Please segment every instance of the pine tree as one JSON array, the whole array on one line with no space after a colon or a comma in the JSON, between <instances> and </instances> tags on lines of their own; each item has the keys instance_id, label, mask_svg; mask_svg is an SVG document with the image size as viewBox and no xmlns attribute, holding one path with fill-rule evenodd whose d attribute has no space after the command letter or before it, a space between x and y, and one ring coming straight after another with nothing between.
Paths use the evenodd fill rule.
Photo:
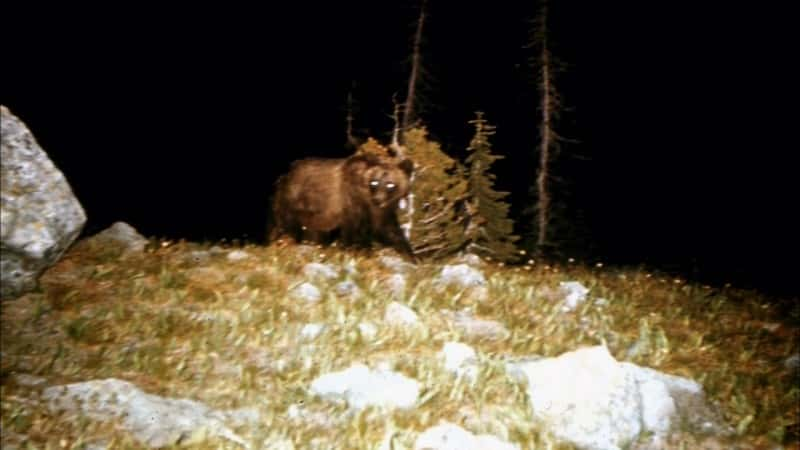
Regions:
<instances>
[{"instance_id":1,"label":"pine tree","mask_svg":"<svg viewBox=\"0 0 800 450\"><path fill-rule=\"evenodd\" d=\"M423 128L414 128L403 134L408 157L415 162L415 173L412 191L414 207L406 212L411 215L410 241L416 255L427 257L439 257L453 253L462 248L465 242L464 235L464 214L460 213L459 205L464 204L467 194L467 185L462 166L443 152L438 143L427 139L427 131Z\"/></svg>"},{"instance_id":2,"label":"pine tree","mask_svg":"<svg viewBox=\"0 0 800 450\"><path fill-rule=\"evenodd\" d=\"M392 153L388 147L381 145L378 141L371 137L368 137L366 141L357 148L356 154L361 155L373 155L378 156L384 158L392 156Z\"/></svg>"},{"instance_id":3,"label":"pine tree","mask_svg":"<svg viewBox=\"0 0 800 450\"><path fill-rule=\"evenodd\" d=\"M465 236L468 243L466 249L481 256L507 261L515 259L518 253L515 243L520 237L513 235L513 221L508 218L509 204L501 200L510 194L493 190L495 175L488 171L493 162L504 157L492 154L489 136L494 134L494 127L487 124L482 112L476 112L477 118L469 122L475 126L475 133L468 148L471 153L466 160L468 171L468 222L466 227Z\"/></svg>"}]
</instances>

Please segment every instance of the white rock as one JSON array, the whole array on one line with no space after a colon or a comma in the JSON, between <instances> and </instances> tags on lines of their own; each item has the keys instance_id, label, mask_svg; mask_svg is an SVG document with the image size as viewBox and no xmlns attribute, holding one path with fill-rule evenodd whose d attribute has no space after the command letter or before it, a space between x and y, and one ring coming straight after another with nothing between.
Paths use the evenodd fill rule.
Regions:
<instances>
[{"instance_id":1,"label":"white rock","mask_svg":"<svg viewBox=\"0 0 800 450\"><path fill-rule=\"evenodd\" d=\"M295 404L291 404L287 409L287 417L294 422L302 422L306 424L318 427L329 428L339 425L341 419L337 420L336 416L328 415L320 411L311 410L303 406Z\"/></svg>"},{"instance_id":2,"label":"white rock","mask_svg":"<svg viewBox=\"0 0 800 450\"><path fill-rule=\"evenodd\" d=\"M457 342L446 342L440 354L444 361L444 365L446 370L460 377L464 377L469 380L473 380L477 377L478 371L478 366L477 355L474 349L468 345Z\"/></svg>"},{"instance_id":3,"label":"white rock","mask_svg":"<svg viewBox=\"0 0 800 450\"><path fill-rule=\"evenodd\" d=\"M484 286L486 282L484 275L478 270L466 264L460 264L456 265L445 265L440 274L434 281L434 283L441 286L456 285L463 288L478 286Z\"/></svg>"},{"instance_id":4,"label":"white rock","mask_svg":"<svg viewBox=\"0 0 800 450\"><path fill-rule=\"evenodd\" d=\"M229 252L226 257L228 261L234 262L244 260L250 258L251 256L248 252L241 250L234 250L230 252Z\"/></svg>"},{"instance_id":5,"label":"white rock","mask_svg":"<svg viewBox=\"0 0 800 450\"><path fill-rule=\"evenodd\" d=\"M645 429L657 434L663 436L669 431L671 418L676 412L675 404L665 384L659 380L653 379L639 381L639 391L642 398L642 423Z\"/></svg>"},{"instance_id":6,"label":"white rock","mask_svg":"<svg viewBox=\"0 0 800 450\"><path fill-rule=\"evenodd\" d=\"M494 436L485 434L477 436L457 425L447 422L443 422L430 428L419 435L415 442L414 447L415 450L519 450L519 446L511 443L505 442Z\"/></svg>"},{"instance_id":7,"label":"white rock","mask_svg":"<svg viewBox=\"0 0 800 450\"><path fill-rule=\"evenodd\" d=\"M514 368L524 374L528 384L527 391L534 418L558 439L565 440L585 450L616 450L635 438L641 432L641 401L636 389L636 381L630 373L619 366L604 347L590 347L563 354L555 358L546 358Z\"/></svg>"},{"instance_id":8,"label":"white rock","mask_svg":"<svg viewBox=\"0 0 800 450\"><path fill-rule=\"evenodd\" d=\"M325 328L325 324L313 323L308 324L304 325L300 332L300 336L303 340L310 341L315 339L323 332Z\"/></svg>"},{"instance_id":9,"label":"white rock","mask_svg":"<svg viewBox=\"0 0 800 450\"><path fill-rule=\"evenodd\" d=\"M473 316L468 312L462 311L455 312L444 310L442 312L447 319L451 320L455 328L466 337L474 339L501 340L507 338L510 334L507 328L499 322L491 320L480 319Z\"/></svg>"},{"instance_id":10,"label":"white rock","mask_svg":"<svg viewBox=\"0 0 800 450\"><path fill-rule=\"evenodd\" d=\"M528 382L527 391L535 420L558 439L565 440L582 449L593 450L618 450L631 442L643 431L652 432L659 439L666 436L675 417L681 412L681 401L697 421L713 421L711 411L705 404L701 386L692 380L666 374L629 363L618 363L603 345L565 353L555 358L542 358L527 362L515 362L506 364L508 374L517 379L522 378Z\"/></svg>"},{"instance_id":11,"label":"white rock","mask_svg":"<svg viewBox=\"0 0 800 450\"><path fill-rule=\"evenodd\" d=\"M79 413L93 420L102 421L119 420L123 428L141 443L149 447L163 447L182 443L190 444L192 440L205 435L222 437L248 448L248 444L225 425L226 422L238 413L214 410L199 402L187 399L171 399L145 393L129 382L116 379L103 379L46 388L41 395L52 412L70 411ZM256 410L255 414L245 418L257 423L259 418Z\"/></svg>"},{"instance_id":12,"label":"white rock","mask_svg":"<svg viewBox=\"0 0 800 450\"><path fill-rule=\"evenodd\" d=\"M579 282L574 281L560 282L560 289L564 295L564 298L562 308L563 311L572 311L585 301L589 290Z\"/></svg>"},{"instance_id":13,"label":"white rock","mask_svg":"<svg viewBox=\"0 0 800 450\"><path fill-rule=\"evenodd\" d=\"M292 291L292 296L296 298L310 302L318 302L321 298L321 293L319 289L314 285L308 282L305 282L295 287Z\"/></svg>"},{"instance_id":14,"label":"white rock","mask_svg":"<svg viewBox=\"0 0 800 450\"><path fill-rule=\"evenodd\" d=\"M407 273L414 270L415 266L412 264L407 262L401 258L396 256L380 256L378 260L381 265L394 272L399 273Z\"/></svg>"},{"instance_id":15,"label":"white rock","mask_svg":"<svg viewBox=\"0 0 800 450\"><path fill-rule=\"evenodd\" d=\"M375 325L369 322L362 322L358 324L358 328L359 332L363 339L370 341L374 339L377 335L378 329Z\"/></svg>"},{"instance_id":16,"label":"white rock","mask_svg":"<svg viewBox=\"0 0 800 450\"><path fill-rule=\"evenodd\" d=\"M336 284L335 288L334 288L337 295L346 297L357 298L361 296L361 291L356 283L350 280L346 280Z\"/></svg>"},{"instance_id":17,"label":"white rock","mask_svg":"<svg viewBox=\"0 0 800 450\"><path fill-rule=\"evenodd\" d=\"M312 279L325 280L332 280L339 277L339 271L333 266L329 264L315 263L309 263L304 266L303 271L305 276Z\"/></svg>"},{"instance_id":18,"label":"white rock","mask_svg":"<svg viewBox=\"0 0 800 450\"><path fill-rule=\"evenodd\" d=\"M460 262L469 265L473 267L480 267L484 265L484 262L481 257L473 253L468 253L459 257L458 260Z\"/></svg>"},{"instance_id":19,"label":"white rock","mask_svg":"<svg viewBox=\"0 0 800 450\"><path fill-rule=\"evenodd\" d=\"M388 324L394 326L400 326L411 327L419 325L420 323L418 316L412 309L402 304L396 302L392 302L387 306L384 317L384 321Z\"/></svg>"},{"instance_id":20,"label":"white rock","mask_svg":"<svg viewBox=\"0 0 800 450\"><path fill-rule=\"evenodd\" d=\"M406 279L404 275L395 273L391 275L385 279L385 283L394 298L398 299L402 299L405 295L406 285Z\"/></svg>"},{"instance_id":21,"label":"white rock","mask_svg":"<svg viewBox=\"0 0 800 450\"><path fill-rule=\"evenodd\" d=\"M219 255L227 252L227 250L222 247L218 245L213 245L213 246L209 248L209 252L213 255Z\"/></svg>"},{"instance_id":22,"label":"white rock","mask_svg":"<svg viewBox=\"0 0 800 450\"><path fill-rule=\"evenodd\" d=\"M419 394L419 386L418 382L399 373L379 370L373 371L363 364L355 364L347 369L322 375L312 382L310 391L314 394L328 400L337 401L345 401L351 409L358 411L370 406L392 409L392 408L407 409L411 408L416 404Z\"/></svg>"}]
</instances>

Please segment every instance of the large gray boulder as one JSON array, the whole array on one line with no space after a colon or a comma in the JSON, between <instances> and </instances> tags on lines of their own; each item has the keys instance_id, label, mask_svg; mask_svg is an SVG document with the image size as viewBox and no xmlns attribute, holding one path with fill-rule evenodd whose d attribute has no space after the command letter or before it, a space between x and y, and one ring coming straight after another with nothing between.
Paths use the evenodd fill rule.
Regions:
<instances>
[{"instance_id":1,"label":"large gray boulder","mask_svg":"<svg viewBox=\"0 0 800 450\"><path fill-rule=\"evenodd\" d=\"M86 220L86 216L64 176L55 166L38 144L26 126L4 106L0 106L2 144L0 150L0 248L2 255L0 262L0 298L13 298L35 289L38 276L47 268L55 263L78 236Z\"/></svg>"},{"instance_id":2,"label":"large gray boulder","mask_svg":"<svg viewBox=\"0 0 800 450\"><path fill-rule=\"evenodd\" d=\"M135 439L147 447L154 448L184 444L199 443L204 437L217 436L237 443L246 449L250 446L227 426L239 426L259 422L260 414L257 409L246 408L235 410L215 410L200 402L183 398L168 398L146 393L133 384L126 381L110 378L50 387L43 390L42 398L53 413L65 413L101 422L118 420L122 428L131 433Z\"/></svg>"},{"instance_id":3,"label":"large gray boulder","mask_svg":"<svg viewBox=\"0 0 800 450\"><path fill-rule=\"evenodd\" d=\"M650 434L649 448L664 448L663 444L674 424L680 423L699 432L723 435L729 432L712 406L705 399L702 386L693 380L667 374L629 363L617 362L604 345L583 348L552 358L541 358L520 363L508 363L506 367L510 377L527 382L527 391L533 418L544 429L560 440L568 441L581 450L618 450L626 448L644 431Z\"/></svg>"}]
</instances>

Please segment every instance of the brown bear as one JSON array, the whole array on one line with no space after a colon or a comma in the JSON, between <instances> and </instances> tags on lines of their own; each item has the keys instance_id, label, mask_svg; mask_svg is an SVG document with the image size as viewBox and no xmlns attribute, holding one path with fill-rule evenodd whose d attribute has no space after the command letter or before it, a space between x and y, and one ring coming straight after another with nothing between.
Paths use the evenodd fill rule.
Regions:
<instances>
[{"instance_id":1,"label":"brown bear","mask_svg":"<svg viewBox=\"0 0 800 450\"><path fill-rule=\"evenodd\" d=\"M395 248L413 259L413 252L400 227L396 215L399 201L409 193L413 163L406 159L402 161L370 154L358 154L348 158L338 159L310 158L294 162L288 173L277 180L273 206L274 226L269 239L274 240L282 234L288 234L297 240L310 240L321 243L330 238L336 231L344 245L365 245L375 241Z\"/></svg>"}]
</instances>

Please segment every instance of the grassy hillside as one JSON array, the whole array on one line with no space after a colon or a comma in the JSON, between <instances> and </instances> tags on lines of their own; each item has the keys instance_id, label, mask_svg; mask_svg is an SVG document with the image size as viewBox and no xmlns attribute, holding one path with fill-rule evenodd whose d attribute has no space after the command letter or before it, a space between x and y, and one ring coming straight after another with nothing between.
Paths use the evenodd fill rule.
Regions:
<instances>
[{"instance_id":1,"label":"grassy hillside","mask_svg":"<svg viewBox=\"0 0 800 450\"><path fill-rule=\"evenodd\" d=\"M89 239L80 242L43 276L40 291L2 303L2 444L33 448L83 448L86 443L105 442L112 448L139 448L137 443L113 424L51 414L37 398L42 386L20 382L20 373L42 377L46 386L110 377L124 379L153 394L194 399L215 408L257 407L261 413L260 424L235 430L256 448L287 448L290 441L298 448L377 448L389 433L394 433L396 448L411 448L417 433L445 418L475 432L494 432L502 426L510 439L525 448L570 448L551 445L549 437L532 426L524 388L510 380L501 367L506 357L534 355L553 356L586 345L607 344L614 357L699 381L737 434L733 441L742 448L798 447L800 387L797 372L785 367L786 358L799 352L800 305L785 309L754 292L694 285L642 271L618 271L572 263L555 267L537 263L513 268L490 262L479 267L488 281L486 290L438 289L433 280L441 272L441 263L420 264L406 273L406 291L393 294L386 280L393 273L374 255L330 248L290 245L223 247L202 244L152 242L144 253L123 254L123 249ZM311 381L320 374L348 367L352 363L387 364L423 385L419 407L386 415L369 409L354 416L344 416L344 408L315 398L306 392ZM475 384L458 381L443 369L437 355L445 341L465 341L478 351L482 364ZM476 317L500 321L511 333L507 339L496 340L461 337L441 310L459 311L468 307ZM336 279L314 282L323 295L317 303L295 298L293 289L308 279L302 269L309 262L324 262L340 269ZM389 327L383 323L386 306L395 299L415 309L424 326L410 329ZM590 299L572 312L562 312L556 293L560 281L578 281L590 289ZM695 448L701 438L686 430L675 433L675 448ZM189 444L189 448L239 448L229 441L214 439ZM326 325L315 339L300 338L302 327L312 322ZM336 291L335 284L347 280L354 282L361 295ZM301 407L309 420L297 421L286 412L292 404ZM376 326L376 336L366 336L358 326L366 321ZM231 250L242 250L250 256L237 261L227 258Z\"/></svg>"}]
</instances>

